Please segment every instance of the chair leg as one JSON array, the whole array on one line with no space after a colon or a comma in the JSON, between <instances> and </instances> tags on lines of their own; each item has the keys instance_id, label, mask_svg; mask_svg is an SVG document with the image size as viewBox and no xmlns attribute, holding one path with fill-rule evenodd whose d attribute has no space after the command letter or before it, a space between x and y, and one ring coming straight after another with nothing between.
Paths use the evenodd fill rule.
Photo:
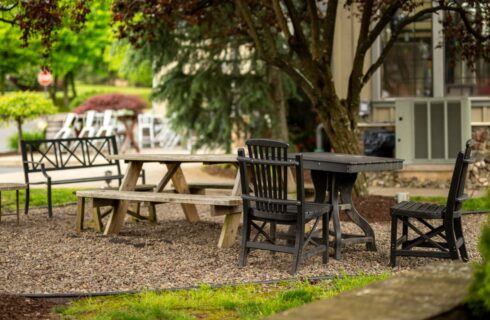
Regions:
<instances>
[{"instance_id":1,"label":"chair leg","mask_svg":"<svg viewBox=\"0 0 490 320\"><path fill-rule=\"evenodd\" d=\"M458 260L460 259L459 252L458 248L456 246L457 234L456 236L455 229L454 221L453 219L453 224L449 223L449 225L445 224L445 230L450 257L453 260Z\"/></svg>"},{"instance_id":2,"label":"chair leg","mask_svg":"<svg viewBox=\"0 0 490 320\"><path fill-rule=\"evenodd\" d=\"M27 188L25 190L25 205L24 212L26 216L28 214L30 198L30 189L28 185Z\"/></svg>"},{"instance_id":3,"label":"chair leg","mask_svg":"<svg viewBox=\"0 0 490 320\"><path fill-rule=\"evenodd\" d=\"M402 236L406 238L404 238L405 240L402 244L402 248L405 248L406 246L406 241L408 238L408 226L407 221L408 223L408 217L404 217L401 219L402 223Z\"/></svg>"},{"instance_id":4,"label":"chair leg","mask_svg":"<svg viewBox=\"0 0 490 320\"><path fill-rule=\"evenodd\" d=\"M396 216L392 215L391 231L391 235L390 254L390 263L391 267L396 267L396 252L397 232L397 228L398 220Z\"/></svg>"},{"instance_id":5,"label":"chair leg","mask_svg":"<svg viewBox=\"0 0 490 320\"><path fill-rule=\"evenodd\" d=\"M245 211L243 214L244 217L242 227L242 233L241 246L239 263L239 267L243 267L246 265L247 261L247 257L250 250L250 249L246 247L246 244L250 237L251 229L251 223L247 217L246 218L247 213Z\"/></svg>"},{"instance_id":6,"label":"chair leg","mask_svg":"<svg viewBox=\"0 0 490 320\"><path fill-rule=\"evenodd\" d=\"M461 218L458 218L454 220L454 225L456 237L457 240L461 238L463 242L459 249L459 252L462 260L466 262L469 261L469 257L466 246L462 227Z\"/></svg>"},{"instance_id":7,"label":"chair leg","mask_svg":"<svg viewBox=\"0 0 490 320\"><path fill-rule=\"evenodd\" d=\"M51 218L53 217L52 206L52 199L51 195L52 195L51 185L48 181L47 189L48 211L48 217Z\"/></svg>"},{"instance_id":8,"label":"chair leg","mask_svg":"<svg viewBox=\"0 0 490 320\"><path fill-rule=\"evenodd\" d=\"M322 260L323 264L327 264L328 263L329 255L329 231L328 233L329 220L328 215L323 215L322 218L322 237L323 243L326 247L326 249L324 253L323 254Z\"/></svg>"},{"instance_id":9,"label":"chair leg","mask_svg":"<svg viewBox=\"0 0 490 320\"><path fill-rule=\"evenodd\" d=\"M299 268L302 258L302 253L304 238L304 225L298 223L296 226L295 248L293 255L293 261L292 265L291 274L296 274Z\"/></svg>"}]
</instances>

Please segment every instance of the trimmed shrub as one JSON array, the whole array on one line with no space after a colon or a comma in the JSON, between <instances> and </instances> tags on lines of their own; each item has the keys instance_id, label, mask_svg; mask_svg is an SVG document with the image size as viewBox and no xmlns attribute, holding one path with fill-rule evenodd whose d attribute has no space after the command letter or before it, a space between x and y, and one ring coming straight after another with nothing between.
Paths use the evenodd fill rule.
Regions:
<instances>
[{"instance_id":1,"label":"trimmed shrub","mask_svg":"<svg viewBox=\"0 0 490 320\"><path fill-rule=\"evenodd\" d=\"M73 112L78 113L84 113L87 111L92 110L102 112L108 109L117 110L126 109L131 110L136 113L141 113L144 109L148 108L148 104L143 100L137 96L117 93L111 93L107 94L102 94L91 97L85 101L82 105L73 110Z\"/></svg>"},{"instance_id":2,"label":"trimmed shrub","mask_svg":"<svg viewBox=\"0 0 490 320\"><path fill-rule=\"evenodd\" d=\"M45 133L41 131L33 131L31 132L23 132L23 140L29 141L36 140L41 140L45 139ZM18 133L15 133L8 138L8 145L10 149L15 150L16 150L19 142L18 141Z\"/></svg>"}]
</instances>

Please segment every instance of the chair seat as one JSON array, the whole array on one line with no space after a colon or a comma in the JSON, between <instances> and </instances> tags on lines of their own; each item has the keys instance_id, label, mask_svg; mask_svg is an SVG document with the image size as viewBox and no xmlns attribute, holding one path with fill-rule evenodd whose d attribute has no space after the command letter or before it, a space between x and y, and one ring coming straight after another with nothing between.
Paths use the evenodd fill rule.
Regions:
<instances>
[{"instance_id":1,"label":"chair seat","mask_svg":"<svg viewBox=\"0 0 490 320\"><path fill-rule=\"evenodd\" d=\"M297 206L291 205L287 205L287 212L280 214L276 212L269 212L256 209L254 205L252 208L252 216L256 218L265 219L272 219L285 222L293 222L297 221ZM305 220L308 221L329 212L331 207L331 204L325 204L309 202L306 202L304 206L305 216Z\"/></svg>"},{"instance_id":2,"label":"chair seat","mask_svg":"<svg viewBox=\"0 0 490 320\"><path fill-rule=\"evenodd\" d=\"M443 219L446 208L447 207L431 203L427 203L413 202L404 201L396 205L391 208L391 214L397 216L401 216L418 218L425 219Z\"/></svg>"}]
</instances>

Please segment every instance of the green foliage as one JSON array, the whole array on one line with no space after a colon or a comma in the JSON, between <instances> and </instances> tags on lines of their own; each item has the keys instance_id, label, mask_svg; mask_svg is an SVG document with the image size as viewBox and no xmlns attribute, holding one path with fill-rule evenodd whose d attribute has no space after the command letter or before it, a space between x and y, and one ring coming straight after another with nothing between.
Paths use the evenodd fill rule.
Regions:
<instances>
[{"instance_id":1,"label":"green foliage","mask_svg":"<svg viewBox=\"0 0 490 320\"><path fill-rule=\"evenodd\" d=\"M151 88L147 87L146 88L142 87L124 87L104 85L95 85L89 84L84 83L84 84L77 84L79 95L83 95L88 92L97 92L97 94L106 93L121 93L133 95L137 95L138 96L149 103L150 102Z\"/></svg>"},{"instance_id":2,"label":"green foliage","mask_svg":"<svg viewBox=\"0 0 490 320\"><path fill-rule=\"evenodd\" d=\"M52 188L52 197L53 205L61 205L71 203L75 203L77 199L74 193L76 190L80 190L80 188ZM38 207L47 205L47 193L46 188L31 188L30 191L30 207ZM15 192L2 192L2 208L6 207L7 208L13 210L15 207ZM25 199L25 191L21 190L19 194L19 200L22 207Z\"/></svg>"},{"instance_id":3,"label":"green foliage","mask_svg":"<svg viewBox=\"0 0 490 320\"><path fill-rule=\"evenodd\" d=\"M487 222L483 227L482 234L479 243L479 248L482 258L482 262L474 265L474 271L472 284L471 284L467 298L467 302L470 308L475 315L487 320L490 316L490 216Z\"/></svg>"},{"instance_id":4,"label":"green foliage","mask_svg":"<svg viewBox=\"0 0 490 320\"><path fill-rule=\"evenodd\" d=\"M22 121L26 119L36 118L42 115L53 114L57 111L52 102L36 93L30 92L17 92L15 93L10 93L0 97L0 112L1 116L0 121L10 121L17 120Z\"/></svg>"},{"instance_id":5,"label":"green foliage","mask_svg":"<svg viewBox=\"0 0 490 320\"><path fill-rule=\"evenodd\" d=\"M198 289L162 292L162 293L147 292L134 295L126 295L101 298L91 298L74 301L67 308L56 310L63 316L73 319L211 319L257 319L298 306L316 300L335 296L341 292L361 287L372 282L388 278L389 274L373 275L366 275L362 274L357 276L344 276L315 283L294 281L268 285L245 285L229 286L216 289L211 288L207 285L203 285Z\"/></svg>"},{"instance_id":6,"label":"green foliage","mask_svg":"<svg viewBox=\"0 0 490 320\"><path fill-rule=\"evenodd\" d=\"M40 140L45 139L45 133L41 131L33 131L31 132L23 132L23 140L29 141L32 140ZM8 145L10 149L15 150L17 149L18 143L18 133L15 133L8 138Z\"/></svg>"},{"instance_id":7,"label":"green foliage","mask_svg":"<svg viewBox=\"0 0 490 320\"><path fill-rule=\"evenodd\" d=\"M127 41L121 40L113 43L110 49L106 51L105 60L108 64L110 70L117 72L117 76L122 79L128 80L129 84L139 86L145 86L152 87L153 75L150 58L146 49L136 49L130 45Z\"/></svg>"}]
</instances>

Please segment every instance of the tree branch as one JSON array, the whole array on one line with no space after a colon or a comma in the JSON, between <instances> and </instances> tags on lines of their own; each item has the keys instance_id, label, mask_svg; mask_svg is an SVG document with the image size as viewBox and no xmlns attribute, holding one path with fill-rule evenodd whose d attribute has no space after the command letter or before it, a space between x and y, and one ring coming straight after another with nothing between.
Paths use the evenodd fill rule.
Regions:
<instances>
[{"instance_id":1,"label":"tree branch","mask_svg":"<svg viewBox=\"0 0 490 320\"><path fill-rule=\"evenodd\" d=\"M252 19L250 12L242 0L235 0L237 7L243 18L248 27L250 36L251 36L255 44L258 53L260 57L264 59L266 58L264 48L263 49L262 44L260 41L259 36Z\"/></svg>"},{"instance_id":2,"label":"tree branch","mask_svg":"<svg viewBox=\"0 0 490 320\"><path fill-rule=\"evenodd\" d=\"M481 42L485 42L489 40L490 38L490 34L484 37L481 33L474 29L467 17L466 12L459 2L455 1L458 7L456 10L456 8L450 9L457 12L458 12L464 24L466 29L479 41Z\"/></svg>"},{"instance_id":3,"label":"tree branch","mask_svg":"<svg viewBox=\"0 0 490 320\"><path fill-rule=\"evenodd\" d=\"M285 3L293 26L294 34L294 38L299 42L299 46L303 45L307 46L306 38L305 38L298 15L291 0L284 0Z\"/></svg>"},{"instance_id":4,"label":"tree branch","mask_svg":"<svg viewBox=\"0 0 490 320\"><path fill-rule=\"evenodd\" d=\"M308 12L310 17L311 25L312 41L311 48L313 60L318 61L320 56L320 51L319 46L320 48L319 26L319 19L318 15L317 10L316 0L308 0Z\"/></svg>"},{"instance_id":5,"label":"tree branch","mask_svg":"<svg viewBox=\"0 0 490 320\"><path fill-rule=\"evenodd\" d=\"M325 46L326 56L326 65L330 65L332 58L333 47L336 19L337 16L338 0L329 0L326 15L326 19L324 31Z\"/></svg>"},{"instance_id":6,"label":"tree branch","mask_svg":"<svg viewBox=\"0 0 490 320\"><path fill-rule=\"evenodd\" d=\"M18 6L19 2L17 2L11 5L12 6L0 7L0 12L7 12L12 10L16 7Z\"/></svg>"},{"instance_id":7,"label":"tree branch","mask_svg":"<svg viewBox=\"0 0 490 320\"><path fill-rule=\"evenodd\" d=\"M287 41L288 41L291 36L288 25L281 8L278 0L273 0L273 9L275 13L278 23Z\"/></svg>"},{"instance_id":8,"label":"tree branch","mask_svg":"<svg viewBox=\"0 0 490 320\"><path fill-rule=\"evenodd\" d=\"M13 25L15 24L14 20L9 20L2 18L0 18L0 22L9 23L7 24Z\"/></svg>"},{"instance_id":9,"label":"tree branch","mask_svg":"<svg viewBox=\"0 0 490 320\"><path fill-rule=\"evenodd\" d=\"M390 49L391 49L404 27L414 22L421 20L426 14L435 12L446 9L447 11L447 6L438 6L419 11L411 17L406 18L399 23L396 30L392 34L389 40L383 49L380 55L374 64L373 63L363 77L362 81L362 85L365 85L369 80L377 69L382 65Z\"/></svg>"}]
</instances>

